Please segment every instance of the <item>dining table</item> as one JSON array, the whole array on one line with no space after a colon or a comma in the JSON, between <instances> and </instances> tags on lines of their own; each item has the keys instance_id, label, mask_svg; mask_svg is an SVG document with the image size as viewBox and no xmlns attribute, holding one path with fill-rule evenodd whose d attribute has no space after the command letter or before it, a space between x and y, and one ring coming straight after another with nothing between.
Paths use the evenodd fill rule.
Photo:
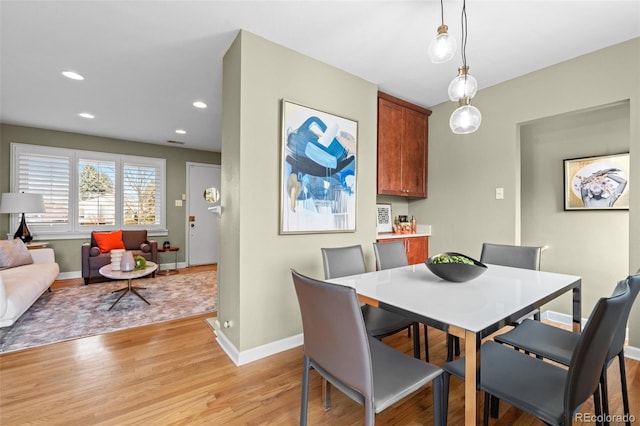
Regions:
<instances>
[{"instance_id":1,"label":"dining table","mask_svg":"<svg viewBox=\"0 0 640 426\"><path fill-rule=\"evenodd\" d=\"M404 315L416 321L439 329L464 340L465 372L465 425L475 425L477 416L476 393L480 378L480 348L482 339L518 320L552 300L571 290L573 331L581 332L581 277L572 275L487 264L486 272L471 280L464 282L445 281L432 273L424 263L331 279L326 281L354 288L361 302Z\"/></svg>"}]
</instances>

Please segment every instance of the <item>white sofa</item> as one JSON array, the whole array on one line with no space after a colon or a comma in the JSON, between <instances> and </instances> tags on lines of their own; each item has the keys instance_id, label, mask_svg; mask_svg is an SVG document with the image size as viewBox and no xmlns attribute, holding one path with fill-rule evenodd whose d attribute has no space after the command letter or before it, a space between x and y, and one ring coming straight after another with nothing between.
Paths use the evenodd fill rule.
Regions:
<instances>
[{"instance_id":1,"label":"white sofa","mask_svg":"<svg viewBox=\"0 0 640 426\"><path fill-rule=\"evenodd\" d=\"M55 260L53 249L46 248L29 251L34 263L0 270L0 327L10 326L45 292L58 276L59 267Z\"/></svg>"}]
</instances>

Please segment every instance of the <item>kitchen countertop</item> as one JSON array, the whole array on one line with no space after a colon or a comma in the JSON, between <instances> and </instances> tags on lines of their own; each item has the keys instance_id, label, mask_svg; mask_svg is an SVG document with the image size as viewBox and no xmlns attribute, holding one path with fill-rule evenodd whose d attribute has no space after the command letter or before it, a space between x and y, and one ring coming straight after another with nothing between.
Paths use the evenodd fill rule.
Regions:
<instances>
[{"instance_id":1,"label":"kitchen countertop","mask_svg":"<svg viewBox=\"0 0 640 426\"><path fill-rule=\"evenodd\" d=\"M389 233L378 233L376 238L379 240L386 239L401 238L422 237L427 236L427 237L432 235L431 229L431 225L418 225L416 233L399 234L391 232Z\"/></svg>"}]
</instances>

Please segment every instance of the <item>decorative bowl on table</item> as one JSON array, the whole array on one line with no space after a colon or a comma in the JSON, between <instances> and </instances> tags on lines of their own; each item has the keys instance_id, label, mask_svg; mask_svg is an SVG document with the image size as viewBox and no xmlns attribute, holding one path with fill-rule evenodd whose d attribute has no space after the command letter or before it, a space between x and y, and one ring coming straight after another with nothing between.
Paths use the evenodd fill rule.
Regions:
<instances>
[{"instance_id":1,"label":"decorative bowl on table","mask_svg":"<svg viewBox=\"0 0 640 426\"><path fill-rule=\"evenodd\" d=\"M434 255L428 258L425 262L428 269L437 276L447 281L456 282L463 282L471 280L479 276L487 270L486 265L466 255L454 252L445 252Z\"/></svg>"}]
</instances>

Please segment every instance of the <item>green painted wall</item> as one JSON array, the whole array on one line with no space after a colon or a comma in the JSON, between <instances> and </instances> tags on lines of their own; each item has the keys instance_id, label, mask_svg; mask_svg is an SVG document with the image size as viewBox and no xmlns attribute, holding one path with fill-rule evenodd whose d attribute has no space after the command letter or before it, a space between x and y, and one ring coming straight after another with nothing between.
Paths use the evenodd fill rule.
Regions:
<instances>
[{"instance_id":1,"label":"green painted wall","mask_svg":"<svg viewBox=\"0 0 640 426\"><path fill-rule=\"evenodd\" d=\"M409 213L417 216L419 223L433 224L430 252L456 251L478 256L483 241L514 243L538 242L539 236L524 230L529 226L545 226L539 223L529 224L522 220L520 199L531 195L532 187L521 188L521 151L520 126L550 118L559 119L563 125L575 127L575 113L617 104L628 104L611 120L624 127L599 140L603 152L618 151L626 146L631 155L630 206L629 213L618 213L614 218L628 223L616 226L616 235L628 228L628 236L613 243L596 233L586 250L589 257L584 265L579 265L580 259L572 259L570 264L546 264L556 271L573 273L583 277L585 295L582 311L584 318L590 313L596 298L609 295L617 281L640 268L640 197L633 183L640 181L640 94L640 37L526 75L480 91L472 101L483 114L482 126L476 133L463 136L453 135L448 126L449 117L456 105L452 101L431 107L429 145L429 199L410 202ZM567 216L583 215L581 220L590 217L591 225L587 229L597 229L603 217L611 218L612 213L603 214L563 212L562 195L562 164L549 164L542 170L555 174L555 184L548 195L555 201L554 210L543 217L545 221L566 220ZM572 227L556 229L555 240L563 240L563 244L554 244L542 257L570 258L578 254L569 252L573 244L583 244ZM636 303L629 320L629 344L640 348L640 303ZM581 148L578 136L582 130L576 128L575 133L565 131L576 158L587 152L596 153L592 140ZM554 309L568 314L572 312L567 299L560 306L554 303ZM505 200L495 200L495 187L505 188ZM571 155L566 145L557 147L563 155ZM595 273L595 269L612 271L608 277ZM611 263L611 256L617 255L625 259ZM603 123L595 123L597 131L602 131ZM528 162L530 153L522 157L522 163Z\"/></svg>"},{"instance_id":2,"label":"green painted wall","mask_svg":"<svg viewBox=\"0 0 640 426\"><path fill-rule=\"evenodd\" d=\"M10 143L18 143L59 147L73 149L165 158L167 170L166 188L167 200L167 222L168 236L151 237L161 242L166 239L181 247L185 247L185 207L174 207L173 200L180 199L182 194L186 192L186 162L220 164L221 157L219 153L135 142L110 138L5 124L0 124L0 192L8 192L10 187ZM90 238L88 238L77 240L53 240L47 239L54 250L62 273L81 272L80 246ZM0 235L5 236L9 231L9 215L0 215ZM183 263L185 253L183 249L178 254L178 261Z\"/></svg>"},{"instance_id":3,"label":"green painted wall","mask_svg":"<svg viewBox=\"0 0 640 426\"><path fill-rule=\"evenodd\" d=\"M302 331L299 310L291 278L290 267L314 277L323 278L320 247L362 244L369 268L373 269L373 244L376 236L376 171L377 85L368 82L242 30L224 58L223 106L222 207L221 235L224 246L220 259L219 281L220 301L219 318L221 322L232 321L234 326L223 331L240 352L298 334ZM353 233L279 235L281 116L281 99L287 100L358 121L357 194L357 230Z\"/></svg>"}]
</instances>

